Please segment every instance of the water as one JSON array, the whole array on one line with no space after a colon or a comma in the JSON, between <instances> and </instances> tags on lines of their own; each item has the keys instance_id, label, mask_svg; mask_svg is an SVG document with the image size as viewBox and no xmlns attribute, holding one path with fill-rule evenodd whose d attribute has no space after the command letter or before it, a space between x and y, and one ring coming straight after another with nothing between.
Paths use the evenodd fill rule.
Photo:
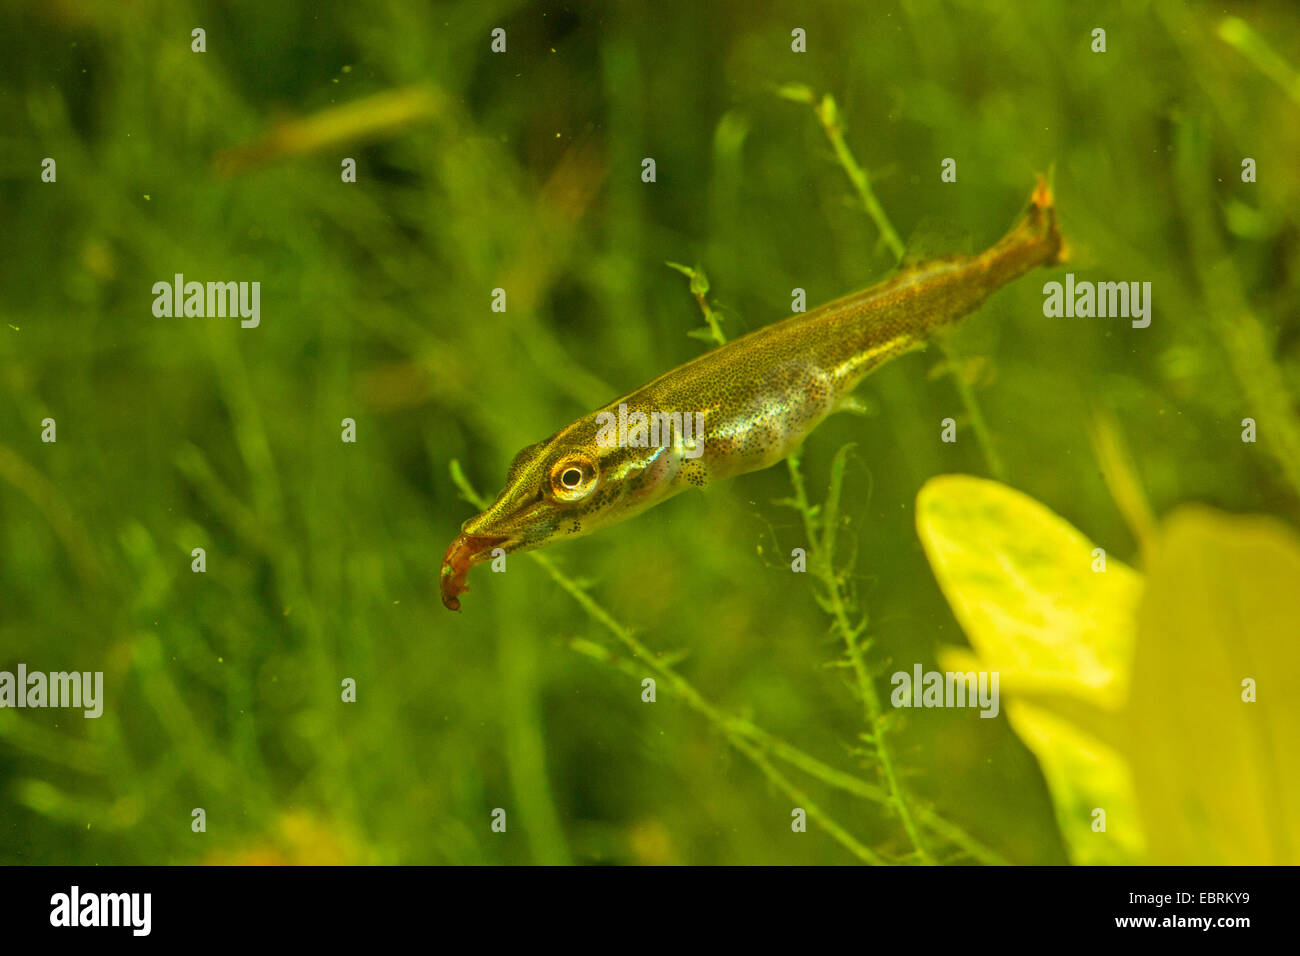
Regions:
<instances>
[{"instance_id":1,"label":"water","mask_svg":"<svg viewBox=\"0 0 1300 956\"><path fill-rule=\"evenodd\" d=\"M402 862L829 863L912 860L1295 862L1286 767L1300 730L1279 704L1296 672L1293 562L1300 490L1296 285L1299 20L1286 3L1250 7L1247 33L1210 3L1106 12L1056 5L913 2L792 12L777 4L662 4L617 13L582 3L531 9L473 2L384 14L236 2L219 16L171 3L164 18L136 23L129 8L20 3L0 25L0 120L9 147L0 193L0 673L102 673L102 716L59 706L0 707L0 862ZM988 245L1013 223L1038 172L1051 172L1070 265L1018 279L937 346L892 360L862 386L867 416L834 415L802 450L805 508L785 464L680 497L603 533L476 569L459 615L440 606L438 560L473 507L451 477L454 461L477 494L496 494L517 451L708 348L712 337L679 262L707 272L706 300L728 338L883 280L896 260L889 238L937 215ZM893 706L894 676L1000 671L1000 707ZM1149 319L1049 314L1045 283L1141 283ZM1074 697L1113 716L1024 725L1011 706L1066 671ZM831 602L804 519L824 515L829 484L838 485ZM208 282L258 288L258 322L208 306ZM177 275L204 286L192 312L153 308ZM1133 799L1147 793L1143 820L1115 813L1091 848L1092 808ZM951 473L1001 481L990 493L928 484ZM814 813L767 775L756 753L817 800ZM931 489L940 527L919 536L917 494ZM865 623L858 671L839 628ZM861 738L881 715L888 766ZM937 568L936 540L966 555L966 565ZM1112 752L1079 767L1079 754L1109 735ZM892 789L904 795L906 820L881 809ZM1228 522L1217 513L1268 516L1272 525ZM1175 833L1180 805L1199 822ZM846 169L868 181L872 210Z\"/></svg>"}]
</instances>

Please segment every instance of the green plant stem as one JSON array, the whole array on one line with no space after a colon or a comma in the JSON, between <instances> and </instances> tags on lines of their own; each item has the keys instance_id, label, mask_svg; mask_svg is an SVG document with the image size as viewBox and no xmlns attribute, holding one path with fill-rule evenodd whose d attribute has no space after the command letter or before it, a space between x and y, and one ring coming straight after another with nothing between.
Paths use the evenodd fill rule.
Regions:
<instances>
[{"instance_id":1,"label":"green plant stem","mask_svg":"<svg viewBox=\"0 0 1300 956\"><path fill-rule=\"evenodd\" d=\"M1294 401L1284 373L1274 358L1274 333L1254 314L1238 270L1220 235L1212 215L1216 200L1203 170L1209 167L1209 131L1207 123L1182 120L1176 125L1175 182L1187 228L1191 258L1209 314L1245 401L1242 411L1268 430L1269 438L1259 444L1272 454L1294 493L1300 498L1300 429L1293 407Z\"/></svg>"},{"instance_id":2,"label":"green plant stem","mask_svg":"<svg viewBox=\"0 0 1300 956\"><path fill-rule=\"evenodd\" d=\"M936 339L950 370L983 457L991 475L1001 481L1005 481L1006 477L1004 465L994 446L991 435L979 404L970 385L960 367L958 354L942 336Z\"/></svg>"},{"instance_id":3,"label":"green plant stem","mask_svg":"<svg viewBox=\"0 0 1300 956\"><path fill-rule=\"evenodd\" d=\"M883 739L883 710L857 640L866 624L856 629L849 624L840 582L834 572L832 555L839 488L838 479L833 485L824 522L825 540L818 545L813 526L813 516L795 454L788 459L796 495L795 504L803 516L809 541L827 597L823 604L831 610L855 673L868 727L888 785L885 804L895 807L918 858L929 865L934 862L921 839L912 811L905 798L888 744ZM871 192L865 175L844 144L838 128L827 125L827 130L851 179L860 182L865 204L874 205L883 222L882 235L897 237ZM668 265L688 276L700 307L720 344L725 340L712 317L705 295L709 285L702 269L693 269L674 263ZM834 101L828 95L823 101L825 116L835 116ZM589 596L579 590L573 596L590 601ZM960 388L966 386L963 378L955 372ZM969 396L968 408L974 406L973 396ZM606 627L616 623L606 616ZM558 582L557 571L549 569ZM974 409L981 426L984 422Z\"/></svg>"},{"instance_id":4,"label":"green plant stem","mask_svg":"<svg viewBox=\"0 0 1300 956\"><path fill-rule=\"evenodd\" d=\"M890 220L873 191L868 174L857 161L845 140L837 104L831 94L825 94L818 103L808 91L805 97L803 89L786 90L786 97L809 103L818 119L841 167L857 192L864 209L872 220L896 262L902 259L905 248ZM994 447L987 425L972 388L962 374L957 354L950 344L940 339L939 345L956 385L961 400L989 472L1000 480L1006 479L1003 464Z\"/></svg>"},{"instance_id":5,"label":"green plant stem","mask_svg":"<svg viewBox=\"0 0 1300 956\"><path fill-rule=\"evenodd\" d=\"M891 797L885 789L874 783L830 765L745 719L726 714L708 701L660 657L651 663L663 677L667 686L729 738L734 732L752 741L765 753L833 788L887 807L891 805ZM1011 865L1007 860L928 807L918 807L914 810L921 825L936 836L954 846L971 859L986 865ZM640 678L644 673L631 658L617 656L603 645L574 637L568 641L570 648L634 678Z\"/></svg>"},{"instance_id":6,"label":"green plant stem","mask_svg":"<svg viewBox=\"0 0 1300 956\"><path fill-rule=\"evenodd\" d=\"M726 343L727 339L721 328L719 317L708 301L707 296L710 286L707 276L702 267L690 267L670 261L664 264L688 277L690 290L702 313L707 326L707 334L702 330L695 329L688 332L689 335L711 341L720 346Z\"/></svg>"},{"instance_id":7,"label":"green plant stem","mask_svg":"<svg viewBox=\"0 0 1300 956\"><path fill-rule=\"evenodd\" d=\"M861 778L835 768L744 719L729 715L710 702L663 657L656 655L584 589L561 570L549 556L534 551L528 556L542 566L554 581L580 605L590 618L614 636L635 659L648 668L675 694L718 729L736 749L750 759L771 782L799 804L841 844L863 862L882 864L890 862L859 842L805 793L776 770L767 758L774 757L834 788L890 807L896 800L893 794ZM927 829L978 862L990 865L1005 865L1009 862L932 809L918 808L917 817ZM615 667L632 676L637 676L630 659L616 657L607 647L586 640L571 639L568 646L578 652ZM452 479L468 502L481 509L490 504L469 483L456 461L451 462Z\"/></svg>"},{"instance_id":8,"label":"green plant stem","mask_svg":"<svg viewBox=\"0 0 1300 956\"><path fill-rule=\"evenodd\" d=\"M1219 37L1243 55L1255 68L1275 82L1295 104L1300 104L1300 72L1278 53L1241 18L1229 16L1220 21L1217 31Z\"/></svg>"},{"instance_id":9,"label":"green plant stem","mask_svg":"<svg viewBox=\"0 0 1300 956\"><path fill-rule=\"evenodd\" d=\"M845 142L837 105L831 94L825 94L820 102L813 107L839 163L857 192L864 209L876 225L882 240L896 260L901 260L904 253L904 245L874 193L868 175L858 163Z\"/></svg>"},{"instance_id":10,"label":"green plant stem","mask_svg":"<svg viewBox=\"0 0 1300 956\"><path fill-rule=\"evenodd\" d=\"M924 863L932 865L935 861L925 846L900 781L892 751L885 732L885 715L877 692L866 664L859 639L866 628L866 619L856 626L850 622L843 582L834 569L833 552L837 518L840 474L835 475L822 518L820 536L799 466L798 454L793 454L787 460L794 496L794 506L802 515L809 548L809 570L815 574L824 588L821 602L831 615L836 629L842 639L855 676L871 744L879 761L891 802L918 857ZM842 454L835 467L842 467Z\"/></svg>"}]
</instances>

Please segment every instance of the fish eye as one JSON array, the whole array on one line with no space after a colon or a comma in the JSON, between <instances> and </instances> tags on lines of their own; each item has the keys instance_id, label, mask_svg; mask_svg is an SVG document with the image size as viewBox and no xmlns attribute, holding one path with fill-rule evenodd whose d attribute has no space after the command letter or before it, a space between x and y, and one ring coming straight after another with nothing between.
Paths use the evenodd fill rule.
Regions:
<instances>
[{"instance_id":1,"label":"fish eye","mask_svg":"<svg viewBox=\"0 0 1300 956\"><path fill-rule=\"evenodd\" d=\"M587 495L596 485L596 468L594 463L584 455L567 456L556 463L551 469L550 476L553 496L563 501L575 501Z\"/></svg>"}]
</instances>

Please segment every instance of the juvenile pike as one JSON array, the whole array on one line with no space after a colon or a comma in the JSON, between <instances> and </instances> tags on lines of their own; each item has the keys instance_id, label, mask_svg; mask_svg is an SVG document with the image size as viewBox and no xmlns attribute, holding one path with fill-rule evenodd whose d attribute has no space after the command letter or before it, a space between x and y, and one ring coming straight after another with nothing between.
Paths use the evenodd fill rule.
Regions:
<instances>
[{"instance_id":1,"label":"juvenile pike","mask_svg":"<svg viewBox=\"0 0 1300 956\"><path fill-rule=\"evenodd\" d=\"M445 607L458 611L470 566L489 559L497 547L508 553L536 549L557 538L578 537L624 520L690 487L767 467L788 456L820 422L843 405L853 388L877 365L924 342L934 331L973 312L991 293L1034 268L1062 262L1063 248L1050 192L1041 178L1023 218L1003 239L981 253L937 259L902 271L876 286L746 334L671 371L519 452L509 467L505 488L487 510L465 522L444 556L440 591ZM610 419L637 420L639 414L675 417L657 445L646 442L646 429L627 428L624 442L611 441ZM675 424L696 413L704 415L703 448Z\"/></svg>"}]
</instances>

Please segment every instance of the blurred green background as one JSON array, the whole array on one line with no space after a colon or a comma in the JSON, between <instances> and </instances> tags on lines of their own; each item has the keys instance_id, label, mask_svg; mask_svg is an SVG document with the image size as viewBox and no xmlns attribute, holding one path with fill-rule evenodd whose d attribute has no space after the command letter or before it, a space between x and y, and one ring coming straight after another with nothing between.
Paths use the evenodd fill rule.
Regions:
<instances>
[{"instance_id":1,"label":"blurred green background","mask_svg":"<svg viewBox=\"0 0 1300 956\"><path fill-rule=\"evenodd\" d=\"M986 421L1002 479L1045 504L1121 560L1140 566L1139 542L1102 473L1090 428L1104 414L1129 444L1135 476L1157 516L1185 501L1300 520L1294 395L1300 394L1300 18L1293 3L1083 5L912 0L878 3L102 3L42 0L4 6L0 29L0 669L104 670L105 714L0 709L0 863L388 862L845 863L856 859L819 821L794 834L790 808L809 803L887 859L908 859L905 829L887 808L738 748L725 720L738 717L875 786L882 782L828 617L786 556L805 541L783 466L681 497L617 528L546 552L620 625L667 661L716 713L712 720L664 683L648 705L626 647L533 560L514 556L505 575L477 569L460 615L440 607L436 578L443 551L470 513L449 474L456 459L478 491L494 495L518 449L700 352L698 307L666 260L702 265L729 337L786 316L796 286L813 306L885 278L893 267L811 108L777 95L789 83L836 97L847 141L900 234L932 215L962 226L982 248L1012 223L1039 172L1050 169L1078 277L1153 283L1153 323L1042 317L1042 271L1000 292L941 349L901 357L863 386L871 415L834 417L806 443L803 473L819 498L837 448L852 441L842 505L857 559L845 581L869 616L869 660L884 695L890 670L938 666L940 648L967 643L920 548L912 502L928 477L951 472L991 475L958 387L964 381ZM1039 764L1005 720L933 709L889 722L890 749L908 797L1014 863L1063 863L1068 857ZM151 286L182 272L187 279L261 282L261 327L221 318L155 318ZM1245 416L1264 421L1258 445L1239 440ZM957 444L939 442L944 417L960 422ZM1257 160L1258 183L1241 183L1242 157ZM957 159L957 183L939 182L944 157ZM357 159L357 183L341 182L342 158ZM190 571L194 547L207 549L207 573ZM57 160L57 183L40 181L44 157ZM356 444L339 440L343 418L356 419ZM807 53L791 52L793 28L807 30ZM641 182L642 158L656 159L657 182ZM57 443L40 441L44 418L57 420ZM339 700L344 678L357 680L357 702ZM207 811L207 833L191 832L194 807ZM506 53L489 51L495 27L507 31ZM507 313L489 309L496 287L507 289ZM509 815L505 835L489 828L496 807ZM191 52L193 28L206 30L206 53ZM581 642L612 649L614 667Z\"/></svg>"}]
</instances>

